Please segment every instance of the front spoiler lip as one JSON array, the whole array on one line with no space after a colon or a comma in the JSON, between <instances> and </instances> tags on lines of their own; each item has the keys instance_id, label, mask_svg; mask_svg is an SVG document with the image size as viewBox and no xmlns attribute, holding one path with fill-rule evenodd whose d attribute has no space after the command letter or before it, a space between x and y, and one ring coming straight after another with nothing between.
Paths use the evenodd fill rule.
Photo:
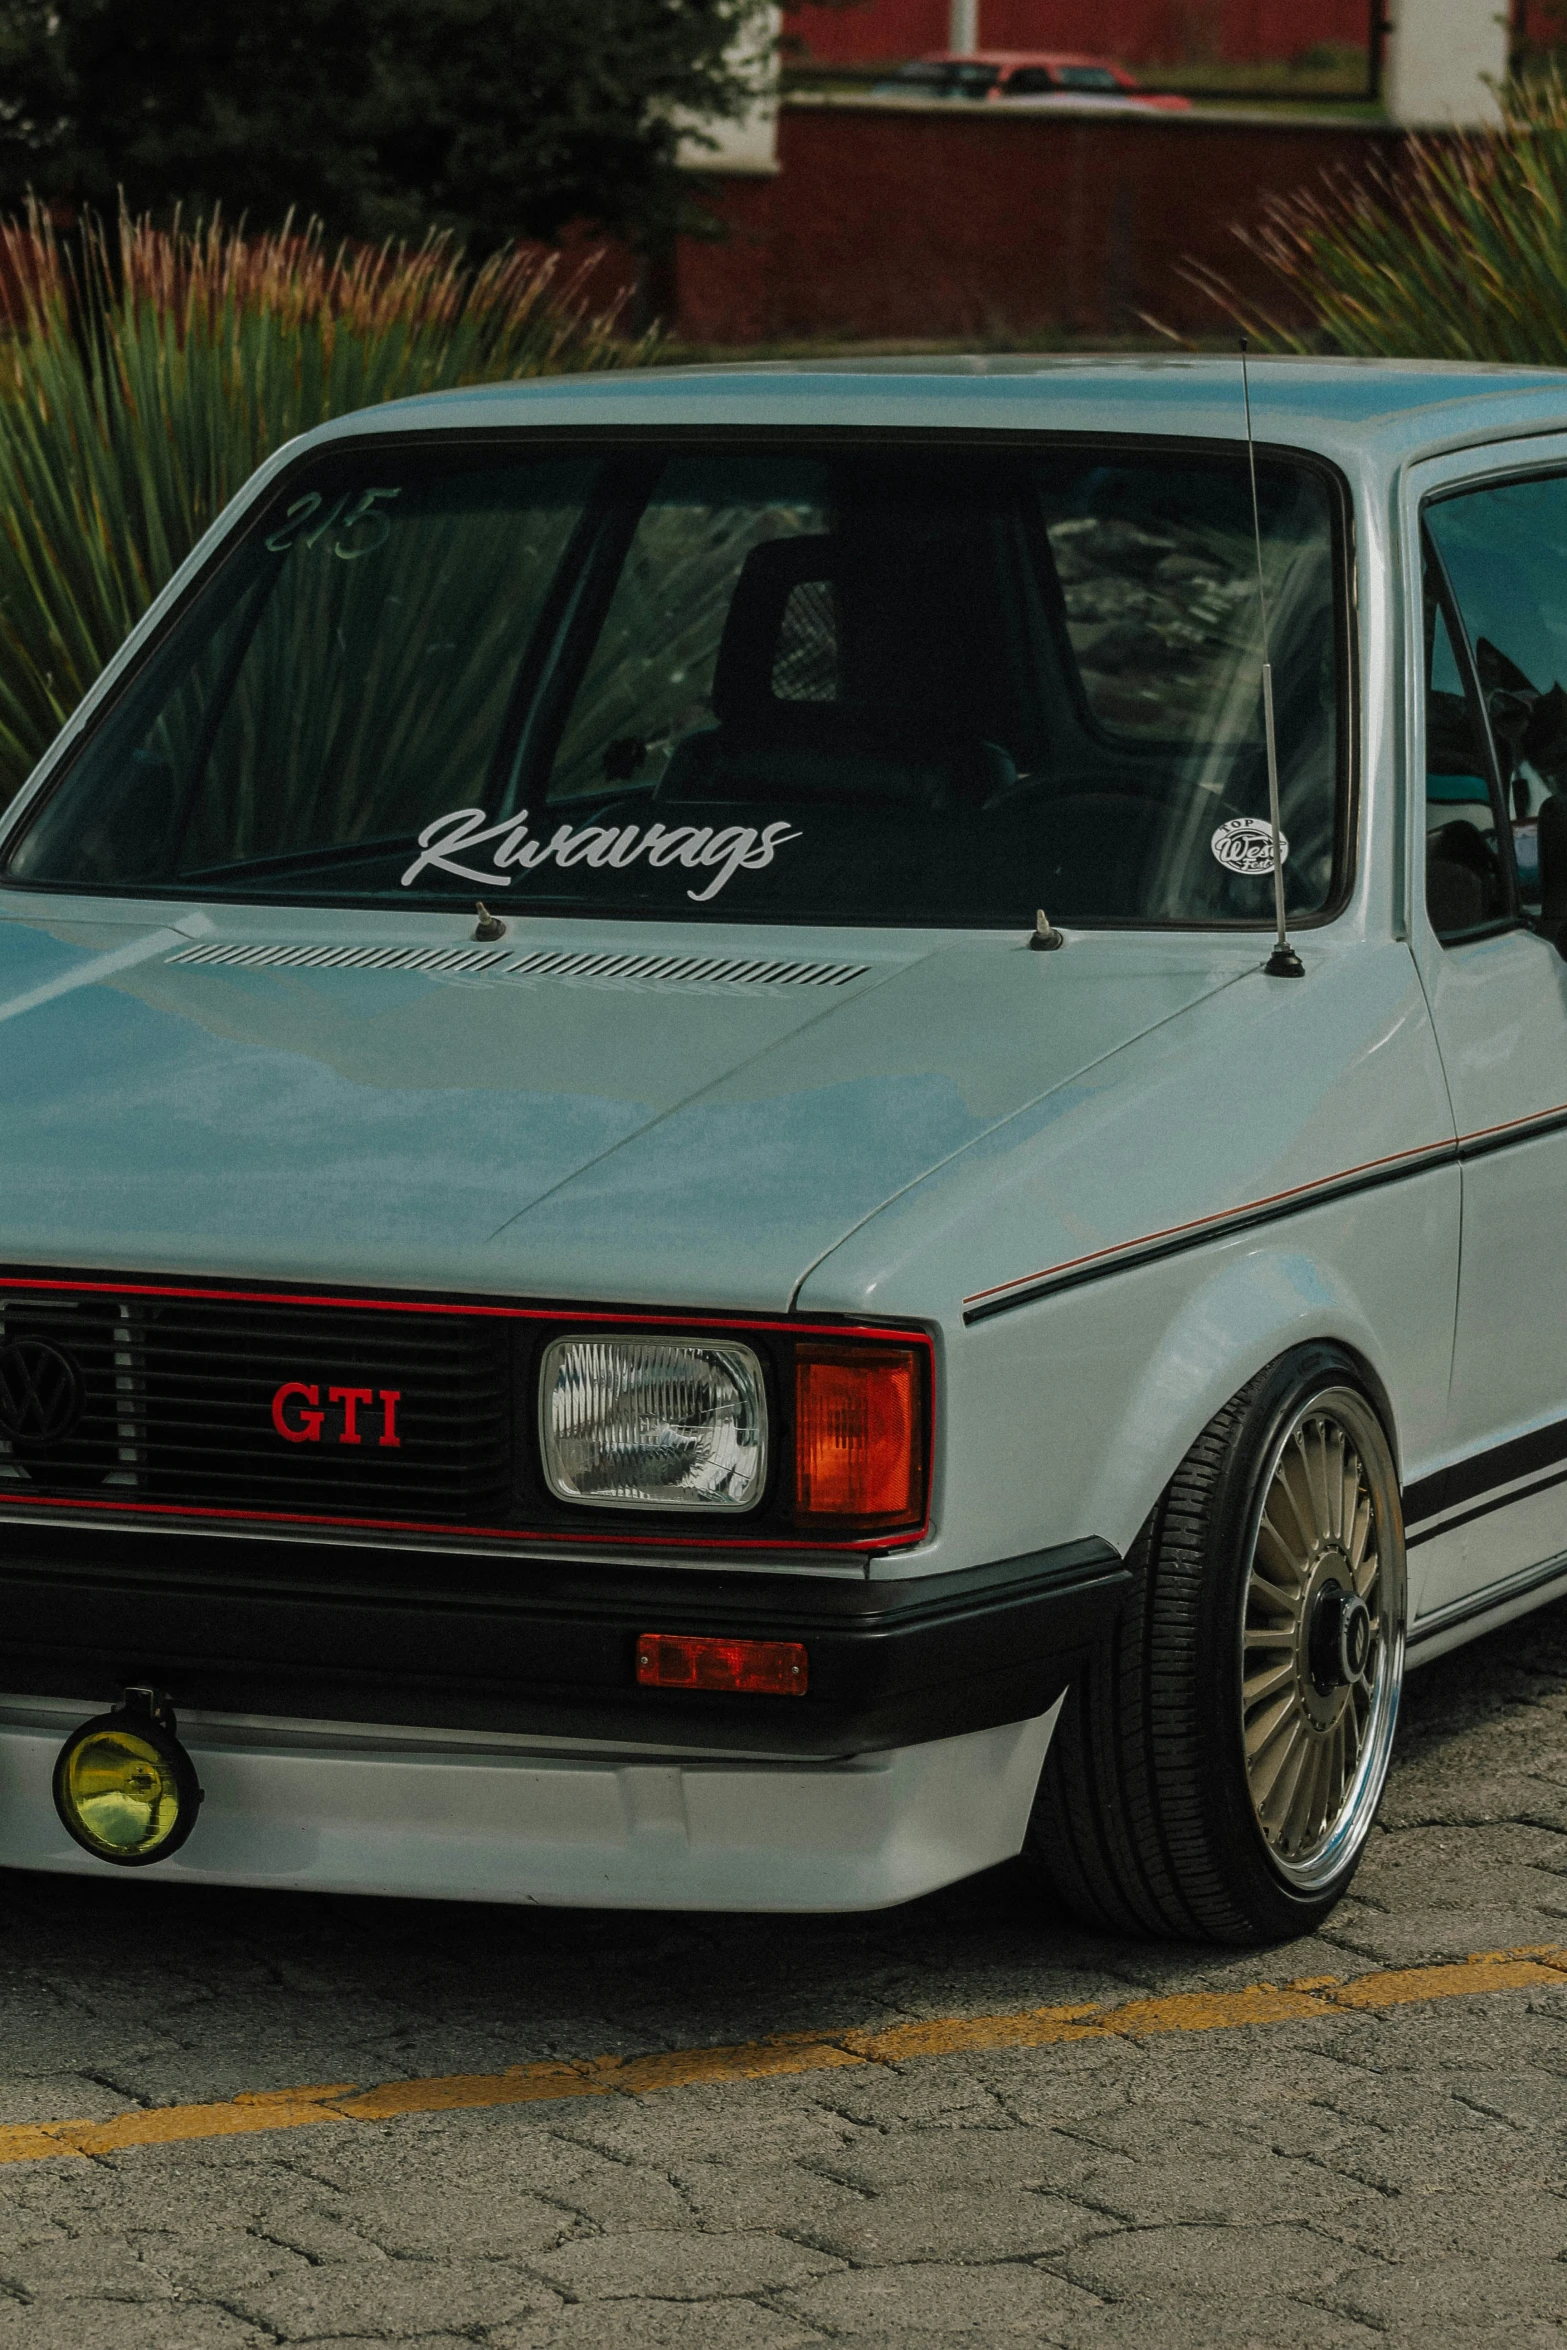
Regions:
<instances>
[{"instance_id":1,"label":"front spoiler lip","mask_svg":"<svg viewBox=\"0 0 1567 2350\"><path fill-rule=\"evenodd\" d=\"M115 1696L126 1683L153 1682L179 1709L673 1745L692 1751L828 1758L874 1752L1030 1718L1054 1701L1120 1608L1131 1574L1111 1545L1092 1538L954 1573L886 1579L609 1568L599 1561L534 1562L525 1579L511 1561L446 1560L437 1583L426 1560L278 1545L261 1554L218 1541L169 1544L151 1533L94 1542L90 1529L0 1528L0 1608L6 1628L6 1685L20 1696ZM638 1688L634 1676L634 1643L647 1630L802 1640L811 1651L811 1687L803 1698L746 1698Z\"/></svg>"},{"instance_id":2,"label":"front spoiler lip","mask_svg":"<svg viewBox=\"0 0 1567 2350\"><path fill-rule=\"evenodd\" d=\"M492 1743L454 1752L450 1741L359 1741L278 1723L267 1738L191 1718L189 1744L208 1795L194 1835L161 1866L136 1873L138 1886L208 1886L651 1910L862 1911L900 1903L1011 1857L1021 1848L1055 1710L1030 1721L845 1762L614 1754L500 1753ZM0 1698L0 1867L102 1876L104 1866L71 1842L54 1813L49 1780L57 1744L73 1725L67 1709Z\"/></svg>"}]
</instances>

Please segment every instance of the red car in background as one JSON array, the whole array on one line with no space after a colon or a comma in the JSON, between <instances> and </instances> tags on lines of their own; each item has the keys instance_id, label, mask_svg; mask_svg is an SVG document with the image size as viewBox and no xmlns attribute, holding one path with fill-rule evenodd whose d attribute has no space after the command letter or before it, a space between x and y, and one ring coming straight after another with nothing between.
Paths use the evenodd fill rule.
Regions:
<instances>
[{"instance_id":1,"label":"red car in background","mask_svg":"<svg viewBox=\"0 0 1567 2350\"><path fill-rule=\"evenodd\" d=\"M1186 110L1191 101L1183 96L1145 93L1127 70L1109 60L1075 52L988 51L934 52L910 61L874 87L874 95L919 96L988 101L1051 98L1124 103L1155 110Z\"/></svg>"}]
</instances>

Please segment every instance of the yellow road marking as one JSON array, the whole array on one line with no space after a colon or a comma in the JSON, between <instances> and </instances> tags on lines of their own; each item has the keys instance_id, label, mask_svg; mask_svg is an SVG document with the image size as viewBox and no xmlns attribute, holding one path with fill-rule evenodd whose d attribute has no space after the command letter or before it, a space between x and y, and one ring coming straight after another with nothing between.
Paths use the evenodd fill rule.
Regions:
<instances>
[{"instance_id":1,"label":"yellow road marking","mask_svg":"<svg viewBox=\"0 0 1567 2350\"><path fill-rule=\"evenodd\" d=\"M641 2095L685 2086L720 2084L978 2051L1032 2048L1094 2040L1233 2029L1567 1982L1567 1945L1477 1954L1463 1961L1376 1972L1345 1980L1318 1975L1277 1986L1262 1982L1233 1991L1199 1991L1100 2006L1078 2003L968 2019L948 2017L869 2031L787 2034L740 2045L635 2057L540 2062L489 2075L457 2075L390 2082L361 2093L352 2083L247 2093L225 2103L133 2109L111 2119L0 2126L0 2163L109 2154L137 2146L170 2144L339 2122L378 2123L404 2116L608 2095Z\"/></svg>"}]
</instances>

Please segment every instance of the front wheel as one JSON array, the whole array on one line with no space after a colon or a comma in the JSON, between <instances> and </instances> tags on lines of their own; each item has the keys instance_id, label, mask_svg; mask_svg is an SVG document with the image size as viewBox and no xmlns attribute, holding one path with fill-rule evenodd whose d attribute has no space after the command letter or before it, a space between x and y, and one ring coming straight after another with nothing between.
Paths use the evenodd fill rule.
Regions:
<instances>
[{"instance_id":1,"label":"front wheel","mask_svg":"<svg viewBox=\"0 0 1567 2350\"><path fill-rule=\"evenodd\" d=\"M1326 1917L1354 1875L1388 1770L1404 1663L1405 1562L1397 1473L1383 1424L1352 1363L1336 1349L1314 1345L1274 1363L1215 1417L1189 1452L1135 1547L1135 1585L1124 1614L1068 1699L1042 1775L1029 1841L1061 1896L1082 1922L1121 1932L1252 1944L1309 1933Z\"/></svg>"}]
</instances>

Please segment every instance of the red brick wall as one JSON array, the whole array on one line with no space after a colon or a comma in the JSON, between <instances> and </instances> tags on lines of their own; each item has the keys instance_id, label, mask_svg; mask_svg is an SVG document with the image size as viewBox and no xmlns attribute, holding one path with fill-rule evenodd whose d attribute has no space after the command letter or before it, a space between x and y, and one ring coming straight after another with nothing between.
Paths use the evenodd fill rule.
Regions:
<instances>
[{"instance_id":1,"label":"red brick wall","mask_svg":"<svg viewBox=\"0 0 1567 2350\"><path fill-rule=\"evenodd\" d=\"M1389 152L1390 134L1371 127L1159 117L1067 120L1009 115L991 108L954 111L793 103L781 111L779 176L714 183L715 202L732 232L724 243L682 242L674 267L673 320L690 340L732 343L805 337L946 338L1041 327L1107 337L1140 332L1138 313L1148 311L1180 331L1214 333L1221 320L1176 274L1184 257L1200 256L1243 284L1266 282L1229 230L1233 221L1254 219L1267 191L1287 192L1334 168L1363 169Z\"/></svg>"},{"instance_id":2,"label":"red brick wall","mask_svg":"<svg viewBox=\"0 0 1567 2350\"><path fill-rule=\"evenodd\" d=\"M1370 15L1369 0L980 0L981 41L995 47L1081 48L1137 65L1211 54L1237 61L1289 58L1320 42L1367 43ZM785 27L811 57L828 62L858 62L910 56L948 44L949 0L864 0L854 7L799 7L786 13Z\"/></svg>"}]
</instances>

